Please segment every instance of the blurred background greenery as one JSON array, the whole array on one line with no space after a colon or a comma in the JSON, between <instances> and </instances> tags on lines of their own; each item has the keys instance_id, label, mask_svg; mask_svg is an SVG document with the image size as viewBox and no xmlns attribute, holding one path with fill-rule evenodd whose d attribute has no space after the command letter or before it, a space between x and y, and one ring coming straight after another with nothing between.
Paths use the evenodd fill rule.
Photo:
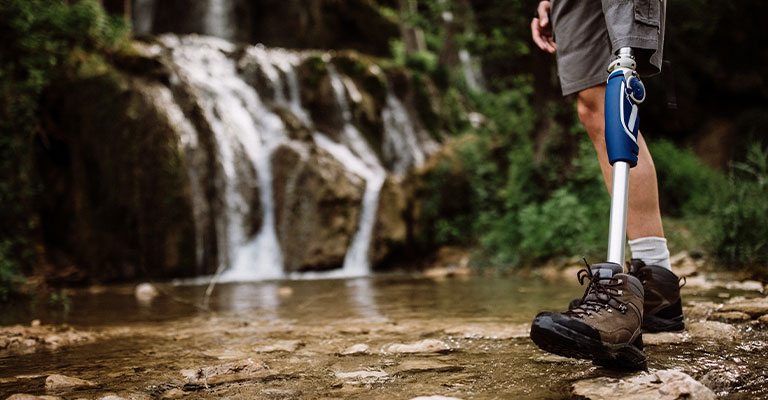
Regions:
<instances>
[{"instance_id":1,"label":"blurred background greenery","mask_svg":"<svg viewBox=\"0 0 768 400\"><path fill-rule=\"evenodd\" d=\"M473 248L477 267L501 272L559 257L585 256L599 261L606 243L608 199L593 149L576 116L573 97L561 97L553 57L537 50L530 38L530 19L536 2L476 0L349 0L370 6L401 27L401 37L389 38L383 62L409 67L419 79L431 79L438 89L443 111L433 123L443 132L449 151L427 175L423 217L427 227L418 240L424 253L447 244ZM764 274L768 253L768 120L767 48L763 42L765 2L750 0L735 2L680 0L669 2L665 58L670 61L660 76L645 79L650 97L642 109L642 128L654 158L659 177L662 208L673 252L682 250L711 259L722 268L747 269ZM131 26L127 11L108 13L97 0L0 0L0 236L0 298L6 298L40 262L41 234L38 223L39 195L43 189L35 167L35 143L46 139L40 109L47 90L59 80L93 76L109 77L113 59L130 50ZM472 59L462 64L459 50L466 50ZM459 190L466 196L449 196ZM377 32L370 32L372 44Z\"/></svg>"}]
</instances>

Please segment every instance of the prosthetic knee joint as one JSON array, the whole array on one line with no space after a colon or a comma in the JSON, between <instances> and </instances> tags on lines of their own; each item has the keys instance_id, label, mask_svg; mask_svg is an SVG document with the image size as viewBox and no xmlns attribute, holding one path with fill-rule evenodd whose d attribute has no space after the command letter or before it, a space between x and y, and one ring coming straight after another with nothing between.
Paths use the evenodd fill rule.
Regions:
<instances>
[{"instance_id":1,"label":"prosthetic knee joint","mask_svg":"<svg viewBox=\"0 0 768 400\"><path fill-rule=\"evenodd\" d=\"M605 96L605 137L609 161L613 168L610 221L607 261L620 265L624 265L624 249L626 237L627 208L629 187L629 169L637 164L639 148L638 143L639 119L638 106L645 98L645 89L636 72L636 64L631 47L619 49L618 57L609 64L608 70L609 74Z\"/></svg>"}]
</instances>

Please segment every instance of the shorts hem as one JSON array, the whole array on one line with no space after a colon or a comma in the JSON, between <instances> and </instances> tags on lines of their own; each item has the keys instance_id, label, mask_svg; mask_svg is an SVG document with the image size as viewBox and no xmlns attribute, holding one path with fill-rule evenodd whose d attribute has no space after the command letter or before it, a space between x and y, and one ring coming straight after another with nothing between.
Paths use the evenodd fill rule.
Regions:
<instances>
[{"instance_id":1,"label":"shorts hem","mask_svg":"<svg viewBox=\"0 0 768 400\"><path fill-rule=\"evenodd\" d=\"M561 78L561 88L563 96L567 96L571 94L576 93L589 88L600 85L605 83L608 77L607 71L606 73L599 76L593 76L576 81L575 82L563 83Z\"/></svg>"}]
</instances>

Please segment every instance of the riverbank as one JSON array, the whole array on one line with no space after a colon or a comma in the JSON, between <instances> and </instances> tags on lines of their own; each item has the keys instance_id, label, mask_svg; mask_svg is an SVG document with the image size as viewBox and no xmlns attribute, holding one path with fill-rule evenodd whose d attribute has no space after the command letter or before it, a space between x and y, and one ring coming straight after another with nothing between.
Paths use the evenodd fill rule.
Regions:
<instances>
[{"instance_id":1,"label":"riverbank","mask_svg":"<svg viewBox=\"0 0 768 400\"><path fill-rule=\"evenodd\" d=\"M66 399L245 398L415 398L419 396L442 396L464 399L510 397L541 398L612 398L605 394L640 393L654 398L665 392L669 398L683 397L687 393L695 398L754 398L768 395L768 386L763 377L768 373L762 355L768 346L768 299L761 284L716 280L706 273L690 276L683 290L687 330L680 333L644 334L650 370L638 373L606 370L588 362L557 357L541 351L528 339L529 322L540 309L561 309L570 298L581 295L581 287L567 281L537 277L479 277L461 273L437 274L433 271L422 275L395 275L349 280L281 281L218 285L210 299L209 312L192 305L204 292L206 287L158 285L156 296L141 299L133 287L71 291L69 315L63 317L71 326L41 324L0 328L0 338L19 337L1 348L0 389L3 398L20 393ZM86 339L49 345L52 337L63 333Z\"/></svg>"}]
</instances>

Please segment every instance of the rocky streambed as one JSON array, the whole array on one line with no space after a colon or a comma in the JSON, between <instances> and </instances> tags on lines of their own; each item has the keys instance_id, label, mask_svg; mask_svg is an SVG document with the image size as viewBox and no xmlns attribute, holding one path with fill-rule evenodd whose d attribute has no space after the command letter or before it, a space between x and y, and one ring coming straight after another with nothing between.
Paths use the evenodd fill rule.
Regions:
<instances>
[{"instance_id":1,"label":"rocky streambed","mask_svg":"<svg viewBox=\"0 0 768 400\"><path fill-rule=\"evenodd\" d=\"M125 286L69 292L69 310L52 312L31 307L15 315L3 308L4 323L38 317L42 323L0 327L0 398L125 399L186 398L280 399L301 398L581 398L604 399L665 398L763 398L767 396L768 302L759 283L713 282L706 277L683 290L687 319L686 332L643 335L649 359L649 371L629 372L606 370L587 362L558 357L538 350L528 337L529 322L540 309L560 309L581 292L581 288L566 281L535 278L494 278L434 273L425 276L386 276L349 280L285 281L217 285L206 311L199 306L206 287L157 285L158 292Z\"/></svg>"}]
</instances>

